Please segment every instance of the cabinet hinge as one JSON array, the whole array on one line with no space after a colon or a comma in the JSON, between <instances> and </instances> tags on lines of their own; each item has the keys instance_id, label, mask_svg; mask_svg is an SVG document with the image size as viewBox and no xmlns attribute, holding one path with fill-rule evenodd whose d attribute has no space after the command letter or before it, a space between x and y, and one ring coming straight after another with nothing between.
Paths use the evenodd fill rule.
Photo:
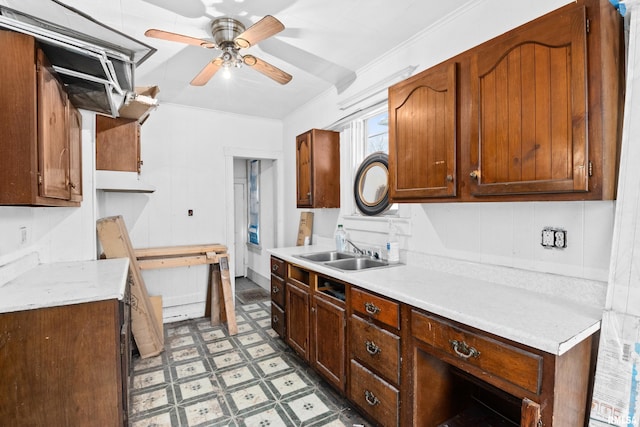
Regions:
<instances>
[{"instance_id":1,"label":"cabinet hinge","mask_svg":"<svg viewBox=\"0 0 640 427\"><path fill-rule=\"evenodd\" d=\"M586 19L586 33L589 34L590 32L590 19Z\"/></svg>"},{"instance_id":2,"label":"cabinet hinge","mask_svg":"<svg viewBox=\"0 0 640 427\"><path fill-rule=\"evenodd\" d=\"M41 174L39 172L38 175L38 184L41 185L43 184L43 179Z\"/></svg>"},{"instance_id":3,"label":"cabinet hinge","mask_svg":"<svg viewBox=\"0 0 640 427\"><path fill-rule=\"evenodd\" d=\"M593 165L592 161L589 161L588 164L588 176L591 177L593 176Z\"/></svg>"}]
</instances>

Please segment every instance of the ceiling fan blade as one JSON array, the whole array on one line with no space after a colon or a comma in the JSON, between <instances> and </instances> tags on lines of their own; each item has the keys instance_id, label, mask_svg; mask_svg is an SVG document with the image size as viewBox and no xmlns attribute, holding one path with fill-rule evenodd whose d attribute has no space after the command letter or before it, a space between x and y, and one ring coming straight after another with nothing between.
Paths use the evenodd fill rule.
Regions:
<instances>
[{"instance_id":1,"label":"ceiling fan blade","mask_svg":"<svg viewBox=\"0 0 640 427\"><path fill-rule=\"evenodd\" d=\"M211 41L201 39L170 32L162 30L154 29L148 29L145 33L144 32L145 36L165 40L182 43L198 46L206 48L215 48L217 47L215 43Z\"/></svg>"},{"instance_id":2,"label":"ceiling fan blade","mask_svg":"<svg viewBox=\"0 0 640 427\"><path fill-rule=\"evenodd\" d=\"M204 86L213 76L220 68L223 62L221 58L216 58L211 61L201 70L199 74L194 77L190 84L194 86Z\"/></svg>"},{"instance_id":3,"label":"ceiling fan blade","mask_svg":"<svg viewBox=\"0 0 640 427\"><path fill-rule=\"evenodd\" d=\"M253 68L259 72L281 84L286 84L292 79L291 75L268 63L252 55L245 55L243 58L244 63L248 66Z\"/></svg>"},{"instance_id":4,"label":"ceiling fan blade","mask_svg":"<svg viewBox=\"0 0 640 427\"><path fill-rule=\"evenodd\" d=\"M286 27L277 19L271 15L267 15L247 29L242 33L236 37L234 41L239 48L247 48L256 44L261 41L278 33Z\"/></svg>"}]
</instances>

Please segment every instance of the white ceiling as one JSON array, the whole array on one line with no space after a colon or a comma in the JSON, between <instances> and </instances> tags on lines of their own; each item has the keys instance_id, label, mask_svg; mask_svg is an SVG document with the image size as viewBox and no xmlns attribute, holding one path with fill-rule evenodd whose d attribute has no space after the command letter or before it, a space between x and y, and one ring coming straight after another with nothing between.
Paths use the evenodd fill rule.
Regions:
<instances>
[{"instance_id":1,"label":"white ceiling","mask_svg":"<svg viewBox=\"0 0 640 427\"><path fill-rule=\"evenodd\" d=\"M61 0L99 21L157 49L156 53L136 69L136 86L158 85L160 89L159 101L268 118L280 119L326 90L344 91L357 77L357 71L462 6L465 2L425 0L150 0ZM219 72L203 87L190 86L189 82L219 51L144 37L145 29L155 28L200 38L211 38L208 29L211 20L221 16L228 16L238 19L248 27L267 14L274 16L284 24L286 30L250 48L242 50L243 54L250 53L293 75L292 82L283 86L248 67L233 70L232 78L226 81ZM45 3L49 0L28 0Z\"/></svg>"}]
</instances>

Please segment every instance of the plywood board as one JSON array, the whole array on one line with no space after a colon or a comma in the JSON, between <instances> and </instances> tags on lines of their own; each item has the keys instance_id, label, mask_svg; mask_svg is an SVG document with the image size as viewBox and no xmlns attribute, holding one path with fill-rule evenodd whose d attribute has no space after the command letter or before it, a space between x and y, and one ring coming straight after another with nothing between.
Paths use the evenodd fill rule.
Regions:
<instances>
[{"instance_id":1,"label":"plywood board","mask_svg":"<svg viewBox=\"0 0 640 427\"><path fill-rule=\"evenodd\" d=\"M305 244L305 238L308 238L308 243L311 244L311 238L313 227L313 212L301 212L300 219L297 241L296 245L301 246Z\"/></svg>"},{"instance_id":2,"label":"plywood board","mask_svg":"<svg viewBox=\"0 0 640 427\"><path fill-rule=\"evenodd\" d=\"M98 236L106 258L129 258L130 284L130 299L132 318L132 330L135 342L142 358L155 356L164 350L164 336L158 328L158 323L136 258L122 216L116 216L103 218L97 221L97 228Z\"/></svg>"}]
</instances>

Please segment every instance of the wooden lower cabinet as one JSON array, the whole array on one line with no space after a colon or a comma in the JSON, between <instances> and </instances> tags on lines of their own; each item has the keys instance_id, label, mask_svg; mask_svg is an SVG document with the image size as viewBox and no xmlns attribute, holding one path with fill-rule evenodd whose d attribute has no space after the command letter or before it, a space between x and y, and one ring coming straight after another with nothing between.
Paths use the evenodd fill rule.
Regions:
<instances>
[{"instance_id":1,"label":"wooden lower cabinet","mask_svg":"<svg viewBox=\"0 0 640 427\"><path fill-rule=\"evenodd\" d=\"M411 310L411 370L413 421L415 425L451 427L486 425L519 425L523 427L553 426L570 427L584 427L587 410L592 348L592 337L586 339L561 356L557 356L537 350L416 310Z\"/></svg>"},{"instance_id":2,"label":"wooden lower cabinet","mask_svg":"<svg viewBox=\"0 0 640 427\"><path fill-rule=\"evenodd\" d=\"M343 304L338 301L333 302L328 299L318 295L314 295L311 309L312 313L312 330L311 335L312 353L311 364L319 372L337 389L344 392L346 379L345 359L346 311Z\"/></svg>"},{"instance_id":3,"label":"wooden lower cabinet","mask_svg":"<svg viewBox=\"0 0 640 427\"><path fill-rule=\"evenodd\" d=\"M560 356L544 352L433 314L290 263L276 261L274 271L284 271L284 311L276 301L281 295L272 296L272 325L291 347L340 393L347 397L371 424L386 427L400 426L449 427L476 427L481 425L535 427L583 427L587 418L591 375L595 368L592 358L597 337L588 337ZM282 286L282 281L272 279L272 288Z\"/></svg>"},{"instance_id":4,"label":"wooden lower cabinet","mask_svg":"<svg viewBox=\"0 0 640 427\"><path fill-rule=\"evenodd\" d=\"M286 328L285 305L286 286L284 277L286 263L282 260L275 257L271 257L271 290L272 312L271 321L272 319L272 327L282 339L286 339Z\"/></svg>"},{"instance_id":5,"label":"wooden lower cabinet","mask_svg":"<svg viewBox=\"0 0 640 427\"><path fill-rule=\"evenodd\" d=\"M272 302L271 307L271 320L272 328L282 339L286 339L286 322L285 311L276 304Z\"/></svg>"},{"instance_id":6,"label":"wooden lower cabinet","mask_svg":"<svg viewBox=\"0 0 640 427\"><path fill-rule=\"evenodd\" d=\"M130 306L116 299L0 314L0 370L2 379L0 383L0 423L15 426L128 426L131 339L130 328Z\"/></svg>"},{"instance_id":7,"label":"wooden lower cabinet","mask_svg":"<svg viewBox=\"0 0 640 427\"><path fill-rule=\"evenodd\" d=\"M400 391L382 378L359 363L355 360L351 360L350 365L350 380L349 385L348 398L355 403L373 420L383 426L394 426L399 425L399 417Z\"/></svg>"},{"instance_id":8,"label":"wooden lower cabinet","mask_svg":"<svg viewBox=\"0 0 640 427\"><path fill-rule=\"evenodd\" d=\"M286 332L287 342L305 361L309 362L309 311L310 307L309 302L309 291L303 286L287 282L286 287Z\"/></svg>"}]
</instances>

